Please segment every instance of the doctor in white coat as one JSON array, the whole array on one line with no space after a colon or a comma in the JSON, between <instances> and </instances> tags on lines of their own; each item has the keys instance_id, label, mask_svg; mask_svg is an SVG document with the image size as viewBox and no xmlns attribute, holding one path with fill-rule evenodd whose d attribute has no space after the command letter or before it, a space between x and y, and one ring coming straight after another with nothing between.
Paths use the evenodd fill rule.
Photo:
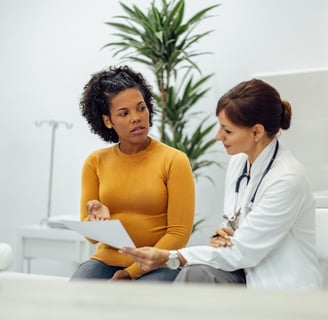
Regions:
<instances>
[{"instance_id":1,"label":"doctor in white coat","mask_svg":"<svg viewBox=\"0 0 328 320\"><path fill-rule=\"evenodd\" d=\"M146 247L137 249L123 248L120 252L136 260L146 272L161 267L178 268L182 269L175 281L246 285L250 288L289 290L317 289L322 287L322 279L315 244L315 214L314 199L302 166L286 148L278 141L277 137L281 129L285 130L290 127L291 117L291 105L286 101L281 99L277 90L263 81L255 79L238 84L218 100L216 111L219 123L219 128L216 138L222 142L228 154L232 156L226 174L224 205L224 214L225 224L217 229L208 246L194 246L172 251Z\"/></svg>"}]
</instances>

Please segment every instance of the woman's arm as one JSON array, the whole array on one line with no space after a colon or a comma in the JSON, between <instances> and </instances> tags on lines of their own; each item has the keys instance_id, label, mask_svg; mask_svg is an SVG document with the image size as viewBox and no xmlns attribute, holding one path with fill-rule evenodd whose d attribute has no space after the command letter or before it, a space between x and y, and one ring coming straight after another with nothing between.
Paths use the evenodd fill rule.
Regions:
<instances>
[{"instance_id":1,"label":"woman's arm","mask_svg":"<svg viewBox=\"0 0 328 320\"><path fill-rule=\"evenodd\" d=\"M89 221L89 214L87 205L90 200L99 200L99 181L98 176L96 170L96 165L97 159L92 153L85 161L82 168L81 181L81 186L80 209L80 217L81 221Z\"/></svg>"},{"instance_id":2,"label":"woman's arm","mask_svg":"<svg viewBox=\"0 0 328 320\"><path fill-rule=\"evenodd\" d=\"M160 238L154 246L156 248L174 250L185 246L189 240L192 230L194 218L195 197L194 184L194 180L189 161L186 155L178 151L170 163L166 162L165 164L166 178L167 194L168 201L167 208L167 225L165 234ZM137 278L146 272L141 272L138 264L134 263L126 269L132 278Z\"/></svg>"},{"instance_id":3,"label":"woman's arm","mask_svg":"<svg viewBox=\"0 0 328 320\"><path fill-rule=\"evenodd\" d=\"M88 221L93 219L89 216L93 216L91 211L96 209L95 205L93 207L91 202L88 207L89 200L97 201L99 198L99 181L98 177L96 173L96 159L93 155L89 155L85 161L83 165L81 177L81 186L80 209L80 217L81 221ZM89 238L86 239L92 243L96 243L99 242ZM101 210L100 214L102 215L103 211ZM97 207L99 211L99 204ZM98 214L94 211L95 215ZM109 210L108 213L109 216Z\"/></svg>"},{"instance_id":4,"label":"woman's arm","mask_svg":"<svg viewBox=\"0 0 328 320\"><path fill-rule=\"evenodd\" d=\"M191 236L194 219L195 203L195 192L194 179L189 160L185 154L178 152L172 161L171 165L167 168L168 174L166 183L167 185L167 195L168 199L167 208L167 230L165 235L156 243L155 247L165 249L177 249L185 246L188 242Z\"/></svg>"}]
</instances>

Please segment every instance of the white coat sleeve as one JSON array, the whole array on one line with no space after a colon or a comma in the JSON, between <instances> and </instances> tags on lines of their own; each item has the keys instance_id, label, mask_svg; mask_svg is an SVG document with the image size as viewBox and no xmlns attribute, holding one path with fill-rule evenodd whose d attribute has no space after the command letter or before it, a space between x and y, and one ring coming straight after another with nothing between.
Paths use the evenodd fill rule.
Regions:
<instances>
[{"instance_id":1,"label":"white coat sleeve","mask_svg":"<svg viewBox=\"0 0 328 320\"><path fill-rule=\"evenodd\" d=\"M186 260L188 265L199 264L205 264L228 271L238 270L237 269L254 267L266 256L279 245L280 241L287 235L301 211L301 209L309 199L303 176L295 174L286 174L278 178L269 174L265 177L268 178L267 183L262 183L257 195L257 203L248 214L239 228L231 239L233 245L230 247L223 247L215 248L208 246L200 246L184 248L179 251ZM268 180L275 181L270 183Z\"/></svg>"}]
</instances>

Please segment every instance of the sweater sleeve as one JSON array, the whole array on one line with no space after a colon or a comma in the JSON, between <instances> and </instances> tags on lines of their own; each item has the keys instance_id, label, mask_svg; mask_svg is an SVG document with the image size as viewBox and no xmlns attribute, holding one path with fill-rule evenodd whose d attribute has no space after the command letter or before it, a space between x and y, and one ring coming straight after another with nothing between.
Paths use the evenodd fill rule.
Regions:
<instances>
[{"instance_id":1,"label":"sweater sleeve","mask_svg":"<svg viewBox=\"0 0 328 320\"><path fill-rule=\"evenodd\" d=\"M80 221L88 221L87 202L91 200L99 200L99 181L98 176L96 170L97 157L91 154L88 157L83 164L81 180L81 187L80 210ZM97 243L97 241L88 238L86 239L92 243Z\"/></svg>"}]
</instances>

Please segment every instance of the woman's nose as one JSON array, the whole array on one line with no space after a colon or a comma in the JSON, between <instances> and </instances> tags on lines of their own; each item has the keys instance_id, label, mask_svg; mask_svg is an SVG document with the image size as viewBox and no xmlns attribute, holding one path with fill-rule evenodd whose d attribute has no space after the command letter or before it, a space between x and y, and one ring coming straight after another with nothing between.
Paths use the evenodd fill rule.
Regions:
<instances>
[{"instance_id":1,"label":"woman's nose","mask_svg":"<svg viewBox=\"0 0 328 320\"><path fill-rule=\"evenodd\" d=\"M140 121L140 116L137 114L133 114L131 118L131 122L134 123L135 123L139 121Z\"/></svg>"}]
</instances>

